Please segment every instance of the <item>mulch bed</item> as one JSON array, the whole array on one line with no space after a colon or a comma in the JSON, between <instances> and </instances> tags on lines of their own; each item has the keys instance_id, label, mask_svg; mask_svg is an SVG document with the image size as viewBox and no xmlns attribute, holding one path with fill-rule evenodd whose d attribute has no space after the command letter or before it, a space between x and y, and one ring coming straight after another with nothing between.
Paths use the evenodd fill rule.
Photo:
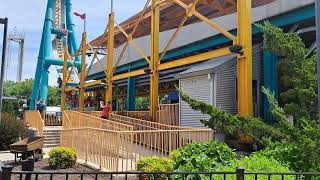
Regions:
<instances>
[{"instance_id":1,"label":"mulch bed","mask_svg":"<svg viewBox=\"0 0 320 180\"><path fill-rule=\"evenodd\" d=\"M76 164L75 167L67 169L56 170L52 169L48 166L48 159L41 159L43 160L36 161L35 164L34 171L39 172L43 171L48 172L82 172L80 173L87 172L101 172L96 170L95 170L87 166L79 164ZM14 171L21 171L22 169L22 163L11 161L4 162L5 165L10 165L14 166L13 172ZM52 179L55 180L62 180L66 179L66 175L53 175ZM81 179L80 175L68 175L68 179L71 180L77 180ZM42 175L39 175L38 178L40 180L50 180L50 175L44 175L46 174ZM83 178L85 180L93 180L95 179L95 175L84 175ZM110 179L110 175L100 175L99 174L98 179ZM20 179L20 175L12 175L12 180ZM35 175L32 175L32 179L35 179ZM24 175L23 178L21 179L24 179Z\"/></svg>"}]
</instances>

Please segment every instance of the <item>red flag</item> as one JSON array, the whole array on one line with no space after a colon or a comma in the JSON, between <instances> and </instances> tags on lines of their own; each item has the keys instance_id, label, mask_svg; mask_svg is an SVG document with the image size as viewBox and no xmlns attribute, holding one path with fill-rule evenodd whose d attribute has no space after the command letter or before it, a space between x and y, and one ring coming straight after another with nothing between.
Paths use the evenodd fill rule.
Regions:
<instances>
[{"instance_id":1,"label":"red flag","mask_svg":"<svg viewBox=\"0 0 320 180\"><path fill-rule=\"evenodd\" d=\"M73 14L79 17L83 20L86 19L86 13L82 14L80 14L76 12Z\"/></svg>"}]
</instances>

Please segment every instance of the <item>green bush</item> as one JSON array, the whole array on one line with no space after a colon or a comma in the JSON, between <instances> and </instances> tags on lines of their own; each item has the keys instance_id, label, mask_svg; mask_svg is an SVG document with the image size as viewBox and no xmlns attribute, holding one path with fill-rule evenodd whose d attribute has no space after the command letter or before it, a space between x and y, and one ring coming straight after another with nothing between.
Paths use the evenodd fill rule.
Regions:
<instances>
[{"instance_id":1,"label":"green bush","mask_svg":"<svg viewBox=\"0 0 320 180\"><path fill-rule=\"evenodd\" d=\"M77 158L77 153L75 149L74 148L62 147L55 147L57 148L53 148L49 153L49 166L54 169L65 169L73 167L75 165Z\"/></svg>"},{"instance_id":2,"label":"green bush","mask_svg":"<svg viewBox=\"0 0 320 180\"><path fill-rule=\"evenodd\" d=\"M2 113L2 120L0 124L0 150L5 150L9 149L9 145L14 143L18 141L20 137L23 138L27 135L27 128L21 120L18 120L16 116L12 114L6 113Z\"/></svg>"},{"instance_id":3,"label":"green bush","mask_svg":"<svg viewBox=\"0 0 320 180\"><path fill-rule=\"evenodd\" d=\"M148 156L150 157L145 157L141 159L137 162L137 169L138 171L149 172L165 172L172 171L173 169L173 162L171 159L167 158L163 158L155 156Z\"/></svg>"},{"instance_id":4,"label":"green bush","mask_svg":"<svg viewBox=\"0 0 320 180\"><path fill-rule=\"evenodd\" d=\"M225 144L215 141L208 141L206 142L196 142L181 148L172 152L170 156L174 162L174 169L182 171L202 172L209 171L214 171L217 166L227 165L236 158L236 153Z\"/></svg>"},{"instance_id":5,"label":"green bush","mask_svg":"<svg viewBox=\"0 0 320 180\"><path fill-rule=\"evenodd\" d=\"M286 173L293 172L289 169L288 165L284 165L278 161L276 159L267 157L257 153L256 153L251 156L247 157L243 157L242 159L238 160L234 160L230 165L217 168L217 171L226 172L233 172L235 171L237 167L243 167L245 168L245 172L288 172ZM259 175L258 178L260 180L268 179L268 175ZM273 175L271 180L276 180L281 179L281 178L280 174L279 176ZM245 179L248 180L254 179L254 176L246 175ZM229 175L228 174L227 179L236 179L235 175ZM295 179L295 176L289 177L291 176L286 176L285 180L290 179ZM213 179L220 179L220 177L217 177Z\"/></svg>"},{"instance_id":6,"label":"green bush","mask_svg":"<svg viewBox=\"0 0 320 180\"><path fill-rule=\"evenodd\" d=\"M163 158L155 156L148 156L150 157L145 157L141 159L137 162L137 169L138 171L147 172L166 172L173 171L173 162L171 159L167 158ZM148 179L166 179L168 178L164 175L150 175L149 174Z\"/></svg>"}]
</instances>

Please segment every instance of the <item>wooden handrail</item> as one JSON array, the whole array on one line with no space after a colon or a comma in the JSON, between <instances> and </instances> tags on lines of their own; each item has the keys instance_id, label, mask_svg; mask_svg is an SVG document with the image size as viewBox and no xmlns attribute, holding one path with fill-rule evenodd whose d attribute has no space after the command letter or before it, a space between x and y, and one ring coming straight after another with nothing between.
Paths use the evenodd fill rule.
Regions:
<instances>
[{"instance_id":1,"label":"wooden handrail","mask_svg":"<svg viewBox=\"0 0 320 180\"><path fill-rule=\"evenodd\" d=\"M38 132L40 136L42 136L44 135L43 131L44 131L45 124L43 120L39 111L35 110L36 111L25 111L25 119L24 119L27 126L33 128L35 128Z\"/></svg>"}]
</instances>

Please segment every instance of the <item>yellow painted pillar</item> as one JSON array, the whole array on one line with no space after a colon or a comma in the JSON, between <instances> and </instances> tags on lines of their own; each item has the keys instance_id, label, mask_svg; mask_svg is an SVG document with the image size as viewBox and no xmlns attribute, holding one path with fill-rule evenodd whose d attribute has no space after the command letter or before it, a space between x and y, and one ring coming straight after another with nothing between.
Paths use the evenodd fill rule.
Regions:
<instances>
[{"instance_id":1,"label":"yellow painted pillar","mask_svg":"<svg viewBox=\"0 0 320 180\"><path fill-rule=\"evenodd\" d=\"M112 103L112 97L113 91L112 86L113 68L114 50L114 12L112 12L109 14L108 31L107 50L108 51L107 58L107 68L106 66L107 75L106 79L107 83L107 88L106 92L105 101L108 102Z\"/></svg>"},{"instance_id":2,"label":"yellow painted pillar","mask_svg":"<svg viewBox=\"0 0 320 180\"><path fill-rule=\"evenodd\" d=\"M64 55L63 72L63 76L61 90L61 111L65 111L66 94L65 89L66 89L67 79L68 73L67 75L68 71L67 73L68 68L67 65L69 56L68 51L68 47L69 46L65 45L64 50Z\"/></svg>"},{"instance_id":3,"label":"yellow painted pillar","mask_svg":"<svg viewBox=\"0 0 320 180\"><path fill-rule=\"evenodd\" d=\"M86 79L86 59L87 41L87 34L85 31L82 35L81 54L81 71L80 84L79 101L79 111L82 112L84 111L84 107L85 89L84 87Z\"/></svg>"},{"instance_id":4,"label":"yellow painted pillar","mask_svg":"<svg viewBox=\"0 0 320 180\"><path fill-rule=\"evenodd\" d=\"M159 72L158 68L159 64L159 42L160 16L160 10L158 5L156 5L161 0L152 0L152 6L151 4L152 9L151 24L151 57L149 67L151 69L150 82L150 115L153 120L156 120L156 117L159 104L158 100L159 82Z\"/></svg>"},{"instance_id":5,"label":"yellow painted pillar","mask_svg":"<svg viewBox=\"0 0 320 180\"><path fill-rule=\"evenodd\" d=\"M238 42L237 44L243 47L243 55L239 55L238 60L238 114L246 116L253 114L253 108L252 85L252 19L251 21L252 15L252 11L251 7L252 3L252 0L237 0L238 20Z\"/></svg>"}]
</instances>

